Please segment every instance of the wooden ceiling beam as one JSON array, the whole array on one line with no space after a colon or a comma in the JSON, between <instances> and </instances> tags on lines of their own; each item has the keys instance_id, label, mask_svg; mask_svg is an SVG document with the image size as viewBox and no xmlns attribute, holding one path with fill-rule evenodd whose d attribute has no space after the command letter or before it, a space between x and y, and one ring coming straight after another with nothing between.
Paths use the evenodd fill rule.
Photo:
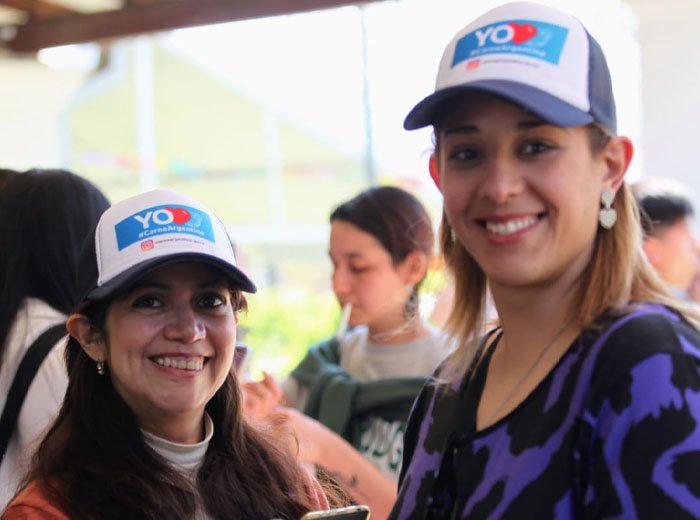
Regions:
<instances>
[{"instance_id":1,"label":"wooden ceiling beam","mask_svg":"<svg viewBox=\"0 0 700 520\"><path fill-rule=\"evenodd\" d=\"M373 0L350 1L346 0L177 0L143 4L127 4L123 9L96 13L67 15L49 20L31 20L26 24L17 26L17 31L15 37L6 41L5 45L10 49L17 52L35 52L42 48L121 37L180 28L288 14L337 7L345 5L366 3Z\"/></svg>"},{"instance_id":2,"label":"wooden ceiling beam","mask_svg":"<svg viewBox=\"0 0 700 520\"><path fill-rule=\"evenodd\" d=\"M30 18L37 19L48 19L60 16L77 14L75 11L65 7L48 1L40 0L0 0L0 5L26 12Z\"/></svg>"}]
</instances>

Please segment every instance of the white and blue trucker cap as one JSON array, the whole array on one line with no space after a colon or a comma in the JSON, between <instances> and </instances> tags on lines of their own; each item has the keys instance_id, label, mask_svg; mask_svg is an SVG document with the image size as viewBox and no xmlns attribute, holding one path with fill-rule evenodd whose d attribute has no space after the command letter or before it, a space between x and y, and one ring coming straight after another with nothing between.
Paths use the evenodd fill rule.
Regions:
<instances>
[{"instance_id":1,"label":"white and blue trucker cap","mask_svg":"<svg viewBox=\"0 0 700 520\"><path fill-rule=\"evenodd\" d=\"M126 289L147 273L161 266L186 261L204 262L217 268L233 282L235 286L246 292L256 292L256 287L246 274L237 266L232 243L222 222L206 207L188 196L174 191L159 189L140 194L126 199L110 207L104 212L94 230L86 240L82 248L77 282L84 300L103 300Z\"/></svg>"},{"instance_id":2,"label":"white and blue trucker cap","mask_svg":"<svg viewBox=\"0 0 700 520\"><path fill-rule=\"evenodd\" d=\"M410 112L404 122L404 129L411 130L434 124L443 116L446 101L469 91L480 91L490 93L511 101L546 121L560 127L573 127L598 122L616 134L616 113L610 74L602 49L577 18L559 10L531 2L515 2L499 6L482 15L457 33L447 46L441 59L434 93L421 100Z\"/></svg>"}]
</instances>

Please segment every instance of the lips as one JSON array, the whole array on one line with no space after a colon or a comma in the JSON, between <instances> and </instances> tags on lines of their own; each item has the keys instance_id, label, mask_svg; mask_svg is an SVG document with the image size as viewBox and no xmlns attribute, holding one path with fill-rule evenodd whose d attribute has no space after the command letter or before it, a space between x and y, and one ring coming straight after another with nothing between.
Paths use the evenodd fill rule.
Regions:
<instances>
[{"instance_id":1,"label":"lips","mask_svg":"<svg viewBox=\"0 0 700 520\"><path fill-rule=\"evenodd\" d=\"M491 219L477 219L477 222L489 232L499 235L511 235L519 232L533 226L539 222L545 215L544 213L540 214L520 217Z\"/></svg>"}]
</instances>

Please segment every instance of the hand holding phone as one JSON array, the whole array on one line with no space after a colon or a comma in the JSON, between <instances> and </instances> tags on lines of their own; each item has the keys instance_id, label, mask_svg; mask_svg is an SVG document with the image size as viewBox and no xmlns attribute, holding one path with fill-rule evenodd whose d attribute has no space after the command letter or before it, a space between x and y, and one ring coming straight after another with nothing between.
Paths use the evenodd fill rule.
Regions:
<instances>
[{"instance_id":1,"label":"hand holding phone","mask_svg":"<svg viewBox=\"0 0 700 520\"><path fill-rule=\"evenodd\" d=\"M327 510L307 512L300 520L319 520L323 519L334 520L370 520L370 510L368 506L364 505L354 505L346 507Z\"/></svg>"}]
</instances>

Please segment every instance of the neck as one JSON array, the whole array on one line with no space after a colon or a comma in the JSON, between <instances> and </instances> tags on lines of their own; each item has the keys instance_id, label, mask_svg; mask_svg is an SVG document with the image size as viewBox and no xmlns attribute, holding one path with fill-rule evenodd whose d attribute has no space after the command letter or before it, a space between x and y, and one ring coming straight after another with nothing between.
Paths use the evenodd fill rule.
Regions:
<instances>
[{"instance_id":1,"label":"neck","mask_svg":"<svg viewBox=\"0 0 700 520\"><path fill-rule=\"evenodd\" d=\"M368 325L369 338L371 342L381 344L396 344L410 342L424 336L428 333L428 328L417 316L409 320L402 319L398 320L394 323L390 323L380 327Z\"/></svg>"},{"instance_id":2,"label":"neck","mask_svg":"<svg viewBox=\"0 0 700 520\"><path fill-rule=\"evenodd\" d=\"M186 417L179 415L168 420L159 422L149 421L145 422L140 425L142 429L156 436L174 443L185 444L195 444L201 442L204 438L205 434L204 429L204 417L203 412L196 414L182 414L188 416Z\"/></svg>"},{"instance_id":3,"label":"neck","mask_svg":"<svg viewBox=\"0 0 700 520\"><path fill-rule=\"evenodd\" d=\"M493 298L504 333L509 350L516 350L520 352L531 354L530 349L536 348L547 341L565 324L572 321L575 314L574 306L576 301L578 287L577 283L560 283L544 289L540 287L532 288L506 288L496 286L492 287Z\"/></svg>"}]
</instances>

